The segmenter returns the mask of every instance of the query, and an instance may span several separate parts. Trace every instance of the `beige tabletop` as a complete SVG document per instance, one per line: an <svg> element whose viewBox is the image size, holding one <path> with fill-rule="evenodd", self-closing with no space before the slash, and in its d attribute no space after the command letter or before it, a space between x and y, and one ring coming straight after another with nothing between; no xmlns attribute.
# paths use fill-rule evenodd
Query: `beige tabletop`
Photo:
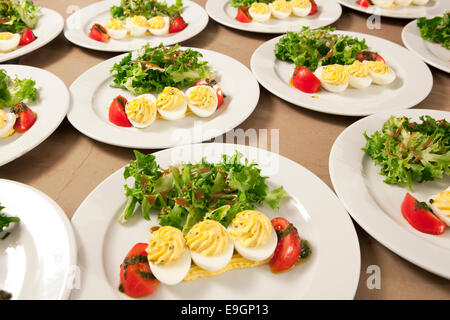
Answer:
<svg viewBox="0 0 450 320"><path fill-rule="evenodd" d="M70 218L89 193L107 177L133 159L132 149L120 148L95 141L81 134L66 119L51 136L37 147L20 158L0 168L0 177L21 182L39 189L55 200ZM359 118L323 114L294 106L278 98L262 88L259 103L253 114L239 127L245 130L250 128L261 129L280 129L280 154L297 162L314 173L332 188L328 167L329 153L333 143L341 132ZM450 282L421 269L398 256L386 248L355 224L361 246L361 273L359 285L356 295L356 299L450 299ZM83 72L102 61L117 55L84 49L72 44L62 35L46 46L21 58L18 63L45 69L57 75L69 86ZM209 24L203 32L187 41L183 45L214 50L233 57L249 67L251 55L257 47L275 36L239 31L225 27L210 19ZM402 45L401 30L408 20L382 18L380 30L369 30L366 25L367 15L344 8L342 16L333 26L341 30L355 31L375 35ZM434 79L434 85L430 95L416 107L450 111L450 101L449 97L450 79L448 74L431 67ZM97 2L94 0L42 0L34 2L57 11L65 18L78 8ZM368 289L367 282L369 275L366 268L372 265L380 266L381 273L381 289ZM207 0L193 0L203 6ZM149 153L156 150L140 150Z"/></svg>

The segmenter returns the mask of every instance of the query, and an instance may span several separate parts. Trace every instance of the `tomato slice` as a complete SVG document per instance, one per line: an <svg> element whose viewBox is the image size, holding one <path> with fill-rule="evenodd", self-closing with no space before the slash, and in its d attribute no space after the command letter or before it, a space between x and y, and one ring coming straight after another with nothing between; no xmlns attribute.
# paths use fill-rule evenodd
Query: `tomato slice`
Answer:
<svg viewBox="0 0 450 320"><path fill-rule="evenodd" d="M11 108L11 112L15 113L17 118L17 119L14 125L14 129L18 132L21 133L25 132L31 128L34 124L37 118L36 113L31 110L25 103L19 103L17 104Z"/></svg>
<svg viewBox="0 0 450 320"><path fill-rule="evenodd" d="M127 101L124 97L119 95L113 101L110 106L109 111L109 121L114 124L118 126L125 127L131 127L132 125L127 116L125 110L125 106L127 102Z"/></svg>
<svg viewBox="0 0 450 320"><path fill-rule="evenodd" d="M410 224L414 228L424 233L435 235L441 235L445 230L446 224L434 215L429 208L426 203L417 201L413 196L407 193L405 197L401 206L402 215Z"/></svg>
<svg viewBox="0 0 450 320"><path fill-rule="evenodd" d="M179 15L174 15L176 16L171 17L170 22L169 33L174 33L179 32L185 29L187 25L183 18Z"/></svg>
<svg viewBox="0 0 450 320"><path fill-rule="evenodd" d="M248 11L248 10L249 9L244 6L240 6L238 9L237 13L236 20L243 23L248 23L252 21L252 19Z"/></svg>
<svg viewBox="0 0 450 320"><path fill-rule="evenodd" d="M277 233L278 237L278 242L273 256L269 263L272 272L276 273L288 270L289 269L296 265L300 257L301 249L301 240L297 230L289 221L281 217L278 217L271 220L272 224Z"/></svg>
<svg viewBox="0 0 450 320"><path fill-rule="evenodd" d="M19 45L23 46L28 44L36 40L36 36L34 34L29 28L26 28L20 32L20 40Z"/></svg>
<svg viewBox="0 0 450 320"><path fill-rule="evenodd" d="M321 85L320 80L307 68L303 66L297 66L293 74L292 79L292 83L294 87L303 92L308 93L314 93L318 91Z"/></svg>
<svg viewBox="0 0 450 320"><path fill-rule="evenodd" d="M370 4L369 0L358 0L357 3L358 5L363 7L365 8L369 8L371 6L371 2Z"/></svg>
<svg viewBox="0 0 450 320"><path fill-rule="evenodd" d="M108 41L110 37L107 31L102 25L98 24L94 24L91 29L89 35L90 38L94 40L102 42L106 42Z"/></svg>
<svg viewBox="0 0 450 320"><path fill-rule="evenodd" d="M221 108L220 107L223 103L224 99L224 95L222 89L218 84L216 80L212 79L203 78L203 79L197 81L194 85L194 86L203 85L211 86L216 92L218 100L218 105L217 109Z"/></svg>
<svg viewBox="0 0 450 320"><path fill-rule="evenodd" d="M316 2L314 1L316 0L311 0L311 10L309 14L307 15L309 16L313 15L318 11Z"/></svg>
<svg viewBox="0 0 450 320"><path fill-rule="evenodd" d="M119 290L131 297L136 298L152 294L157 288L159 281L154 278L147 260L147 254L145 250L149 244L143 243L137 243L128 253L120 267L120 283Z"/></svg>
<svg viewBox="0 0 450 320"><path fill-rule="evenodd" d="M365 50L356 54L355 59L361 62L366 61L381 61L385 62L385 61L381 55L380 55L376 52Z"/></svg>

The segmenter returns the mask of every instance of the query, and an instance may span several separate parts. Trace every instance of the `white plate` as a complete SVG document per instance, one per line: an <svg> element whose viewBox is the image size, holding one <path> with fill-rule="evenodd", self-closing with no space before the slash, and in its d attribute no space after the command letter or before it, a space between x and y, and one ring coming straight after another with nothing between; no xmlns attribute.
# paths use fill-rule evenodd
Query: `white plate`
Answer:
<svg viewBox="0 0 450 320"><path fill-rule="evenodd" d="M99 23L105 26L109 21L111 7L120 4L120 0L105 0L90 5L76 12L67 18L64 30L64 34L67 39L75 44L89 49L112 52L124 52L138 49L144 44L149 43L153 46L162 43L167 46L179 43L195 36L203 30L208 23L209 18L206 12L200 5L188 0L183 0L183 10L182 15L188 26L180 32L163 36L148 36L137 38L128 38L121 40L110 39L107 43L104 43L90 39L88 35L91 28L95 23ZM168 4L174 3L174 0L168 0Z"/></svg>
<svg viewBox="0 0 450 320"><path fill-rule="evenodd" d="M417 19L407 24L402 31L402 40L405 46L410 50L416 54L426 62L426 63L444 71L450 73L450 50L445 49L441 44L436 43L423 39L420 34L420 30L417 25Z"/></svg>
<svg viewBox="0 0 450 320"><path fill-rule="evenodd" d="M364 34L344 31L335 31L339 34L349 35L361 39L365 38L369 49L380 53L397 75L396 81L386 86L371 85L368 89L359 89L349 88L342 93L334 93L321 89L318 93L306 94L291 86L289 82L295 69L295 64L278 60L274 54L275 46L281 36L264 43L255 51L251 59L251 68L258 81L269 91L275 95L295 105L320 112L348 116L364 116L385 110L406 109L414 106L426 98L432 89L433 77L427 65L414 54L403 47L384 39Z"/></svg>
<svg viewBox="0 0 450 320"><path fill-rule="evenodd" d="M287 272L275 275L271 273L267 265L244 270L234 270L212 278L199 279L172 287L161 285L149 299L350 299L354 297L359 279L360 267L360 255L358 239L351 220L335 195L319 178L298 164L274 153L251 147L229 144L199 144L169 149L155 153L158 162L163 168L180 161L189 162L199 162L204 155L211 162L218 162L223 154L233 155L237 149L247 158L258 163L264 176L269 176L268 184L273 188L282 185L290 196L281 203L280 210L262 209L269 217L284 216L297 227L302 238L307 239L311 243L313 255L306 263ZM127 297L118 291L119 267L129 249L137 242L147 242L151 225L157 224L156 212L152 213L150 222L140 218L138 213L123 226L116 221L126 202L123 187L125 183L122 168L103 181L83 202L77 210L71 221L79 244L79 263L83 275L80 290L72 292L71 299L123 299Z"/></svg>
<svg viewBox="0 0 450 320"><path fill-rule="evenodd" d="M84 134L96 140L121 147L154 149L171 147L177 145L201 142L218 136L236 127L249 117L255 108L259 98L259 85L250 71L242 64L232 58L216 52L202 49L192 48L203 54L203 60L208 62L216 72L218 76L218 81L226 97L222 106L210 118L201 118L192 114L182 119L174 121L169 121L158 119L149 127L145 129L125 128L116 126L108 121L108 108L115 97L120 94L128 99L133 97L128 91L109 87L113 80L109 72L112 66L123 58L126 54L115 57L99 64L88 70L71 85L72 104L68 114L68 118L72 125Z"/></svg>
<svg viewBox="0 0 450 320"><path fill-rule="evenodd" d="M425 16L435 14L442 14L450 9L450 2L447 0L430 0L426 5L422 6L414 6L414 5L406 7L396 7L388 9L378 7L374 5L368 8L361 7L357 4L357 0L337 0L340 4L349 8L372 15L376 15L395 18L410 19L414 19Z"/></svg>
<svg viewBox="0 0 450 320"><path fill-rule="evenodd" d="M76 243L71 224L62 209L51 199L41 192L29 186L8 180L0 179L0 205L7 207L3 210L7 215L18 216L21 220L5 240L0 240L0 288L9 292L13 295L13 299L30 300L45 300L68 299L76 272Z"/></svg>
<svg viewBox="0 0 450 320"><path fill-rule="evenodd" d="M65 117L69 106L69 93L65 84L55 75L45 70L33 67L21 65L1 65L0 68L6 70L7 74L13 78L17 75L20 79L29 78L33 79L36 83L36 87L38 90L38 96L37 101L27 104L33 111L37 113L37 119L35 123L29 130L24 133L16 133L8 138L0 139L0 166L5 164L21 156L31 150L42 142L55 131Z"/></svg>
<svg viewBox="0 0 450 320"><path fill-rule="evenodd" d="M53 10L45 8L41 8L41 15L38 21L37 27L31 31L36 35L37 39L31 43L25 46L19 48L11 52L5 53L0 53L0 62L8 61L22 56L42 47L54 39L60 34L63 29L64 25L64 20L60 14Z"/></svg>
<svg viewBox="0 0 450 320"><path fill-rule="evenodd" d="M427 270L450 280L450 229L446 230L444 234L437 236L422 233L414 229L402 216L400 207L406 193L409 192L419 200L424 201L431 196L447 188L450 184L450 177L420 184L414 183L412 193L407 186L390 185L383 182L384 176L379 175L380 168L375 166L372 161L361 149L366 144L362 132L372 133L381 129L382 125L391 115L398 116L406 116L419 121L419 116L428 115L436 119L443 119L450 120L450 112L418 109L376 114L358 121L346 129L338 138L334 144L329 158L330 175L335 190L347 210L361 227L385 246L402 257Z"/></svg>
<svg viewBox="0 0 450 320"><path fill-rule="evenodd" d="M288 18L283 20L272 18L267 22L261 23L253 21L249 23L242 23L236 20L237 9L231 6L231 0L208 0L205 7L210 17L219 23L235 29L253 32L264 33L283 33L289 31L298 31L304 26L308 26L315 28L322 26L326 26L331 24L338 20L342 13L342 9L338 2L326 0L316 0L318 8L318 12L312 16L304 17L299 17L291 16Z"/></svg>

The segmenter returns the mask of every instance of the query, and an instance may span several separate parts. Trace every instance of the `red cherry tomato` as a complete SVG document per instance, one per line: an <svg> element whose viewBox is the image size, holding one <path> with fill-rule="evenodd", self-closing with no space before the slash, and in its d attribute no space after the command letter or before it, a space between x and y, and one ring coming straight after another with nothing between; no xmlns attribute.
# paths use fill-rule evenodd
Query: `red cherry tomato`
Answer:
<svg viewBox="0 0 450 320"><path fill-rule="evenodd" d="M278 242L273 256L269 263L271 268L271 271L275 273L285 271L295 266L299 259L301 251L301 240L299 236L296 228L287 220L281 217L277 217L272 220L272 224L277 233L278 237Z"/></svg>
<svg viewBox="0 0 450 320"><path fill-rule="evenodd" d="M174 33L179 32L185 29L187 25L183 18L179 15L174 15L176 16L171 17L170 22L169 33Z"/></svg>
<svg viewBox="0 0 450 320"><path fill-rule="evenodd" d="M248 23L252 21L252 19L249 13L247 8L244 6L240 6L237 13L236 20L243 23Z"/></svg>
<svg viewBox="0 0 450 320"><path fill-rule="evenodd" d="M316 2L314 1L316 0L311 0L311 10L309 14L307 15L309 16L313 15L318 11Z"/></svg>
<svg viewBox="0 0 450 320"><path fill-rule="evenodd" d="M446 224L439 219L431 212L426 203L417 201L414 197L407 193L405 197L401 206L402 215L414 228L424 233L435 235L441 235L445 230Z"/></svg>
<svg viewBox="0 0 450 320"><path fill-rule="evenodd" d="M355 59L361 62L366 61L381 61L385 62L385 61L381 55L380 55L376 52L365 50L356 54Z"/></svg>
<svg viewBox="0 0 450 320"><path fill-rule="evenodd" d="M15 113L17 118L15 123L14 128L17 132L22 133L26 131L33 126L37 118L36 113L31 110L26 104L22 103L17 104L11 108L11 112Z"/></svg>
<svg viewBox="0 0 450 320"><path fill-rule="evenodd" d="M29 28L26 28L20 32L20 40L19 45L23 46L28 44L36 40L36 36L33 33Z"/></svg>
<svg viewBox="0 0 450 320"><path fill-rule="evenodd" d="M127 100L123 97L119 95L119 96L114 99L110 106L109 111L109 121L114 124L118 126L125 127L131 127L132 125L128 119L128 118L125 112L125 106L127 102Z"/></svg>
<svg viewBox="0 0 450 320"><path fill-rule="evenodd" d="M89 35L90 38L94 40L102 42L106 42L108 41L110 37L107 31L102 25L98 24L94 24L91 29Z"/></svg>
<svg viewBox="0 0 450 320"><path fill-rule="evenodd" d="M148 245L145 243L137 243L128 253L120 267L120 290L131 297L140 297L152 294L157 288L159 281L154 278L147 260L147 254L145 250Z"/></svg>
<svg viewBox="0 0 450 320"><path fill-rule="evenodd" d="M308 93L314 93L318 91L321 85L320 80L307 68L303 66L298 66L295 70L292 77L292 83L294 87L303 92Z"/></svg>
<svg viewBox="0 0 450 320"><path fill-rule="evenodd" d="M222 90L220 86L218 85L216 80L203 78L195 83L194 86L203 85L211 86L216 92L218 100L218 105L217 110L223 103L224 99L224 95Z"/></svg>
<svg viewBox="0 0 450 320"><path fill-rule="evenodd" d="M358 5L363 7L365 8L369 8L371 6L371 2L370 4L369 0L358 0L357 3Z"/></svg>

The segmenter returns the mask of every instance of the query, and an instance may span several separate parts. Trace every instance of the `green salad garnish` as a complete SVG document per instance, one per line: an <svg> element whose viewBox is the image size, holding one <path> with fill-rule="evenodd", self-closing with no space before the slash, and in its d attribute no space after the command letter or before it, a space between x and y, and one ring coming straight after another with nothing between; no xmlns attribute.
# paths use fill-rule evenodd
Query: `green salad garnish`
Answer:
<svg viewBox="0 0 450 320"><path fill-rule="evenodd" d="M170 17L182 13L183 4L181 0L177 0L174 5L168 6L165 1L151 0L122 0L120 6L113 6L110 10L112 17L120 19L123 19L127 17L132 17L137 15L144 16L148 19L155 16L159 15L168 16Z"/></svg>
<svg viewBox="0 0 450 320"><path fill-rule="evenodd" d="M4 229L8 228L11 223L16 223L20 221L21 220L17 217L10 217L6 215L6 214L2 212L5 207L4 207L0 205L0 235L4 230ZM9 236L9 233L5 233L7 234L1 235L0 239L3 240Z"/></svg>
<svg viewBox="0 0 450 320"><path fill-rule="evenodd" d="M176 87L180 89L190 86L194 86L195 82L203 78L212 78L212 73L207 61L201 61L202 53L191 49L183 50L179 49L179 44L172 47L166 47L162 44L155 47L146 44L139 50L136 58L132 58L132 53L130 53L119 62L114 65L111 71L114 81L112 87L125 89L136 95L147 93L154 91L161 91L164 87L169 86Z"/></svg>
<svg viewBox="0 0 450 320"><path fill-rule="evenodd" d="M446 119L436 120L429 116L420 116L421 123L413 122L407 117L399 118L391 116L383 125L380 131L377 131L370 136L365 133L366 145L363 149L369 157L373 160L375 164L381 166L380 174L386 177L384 182L391 184L407 184L410 190L413 182L419 182L431 181L437 178L442 178L446 175L450 175L450 124Z"/></svg>
<svg viewBox="0 0 450 320"><path fill-rule="evenodd" d="M251 7L252 4L256 2L269 4L270 3L271 3L276 0L232 0L231 2L231 6L237 8L238 8L241 6L243 6L247 8Z"/></svg>
<svg viewBox="0 0 450 320"><path fill-rule="evenodd" d="M6 32L17 33L21 31L26 28L34 29L37 25L40 14L40 5L34 5L32 1L28 0L0 0L0 32Z"/></svg>
<svg viewBox="0 0 450 320"><path fill-rule="evenodd" d="M35 81L30 79L19 79L17 76L13 79L6 74L5 70L0 69L0 109L11 107L21 102L25 102L35 101L37 97L37 90L35 87Z"/></svg>
<svg viewBox="0 0 450 320"><path fill-rule="evenodd" d="M443 44L441 45L447 49L450 49L450 12L446 12L443 16L439 16L429 19L422 17L417 20L417 25L420 30L421 37L426 40Z"/></svg>
<svg viewBox="0 0 450 320"><path fill-rule="evenodd" d="M128 200L125 210L118 221L124 222L133 216L136 206L140 204L143 219L150 220L149 213L150 209L155 209L159 211L159 222L161 226L169 225L181 229L186 234L194 224L205 219L215 220L227 227L234 217L241 211L255 208L255 205L267 204L274 209L278 207L281 200L285 197L286 193L282 186L270 191L266 181L267 177L261 176L261 172L256 163L241 162L243 155L238 152L232 156L223 155L220 163L210 163L203 159L198 163L185 163L162 170L157 163L154 155L146 155L134 150L136 160L129 163L124 172L125 179L134 178L134 187L125 186L125 190Z"/></svg>
<svg viewBox="0 0 450 320"><path fill-rule="evenodd" d="M275 55L278 59L289 62L293 62L297 66L302 65L314 72L318 67L332 64L351 65L355 60L356 54L368 48L364 39L360 40L354 37L344 35L340 35L332 33L335 29L330 27L314 29L304 26L300 32L288 32L280 39L275 48Z"/></svg>

